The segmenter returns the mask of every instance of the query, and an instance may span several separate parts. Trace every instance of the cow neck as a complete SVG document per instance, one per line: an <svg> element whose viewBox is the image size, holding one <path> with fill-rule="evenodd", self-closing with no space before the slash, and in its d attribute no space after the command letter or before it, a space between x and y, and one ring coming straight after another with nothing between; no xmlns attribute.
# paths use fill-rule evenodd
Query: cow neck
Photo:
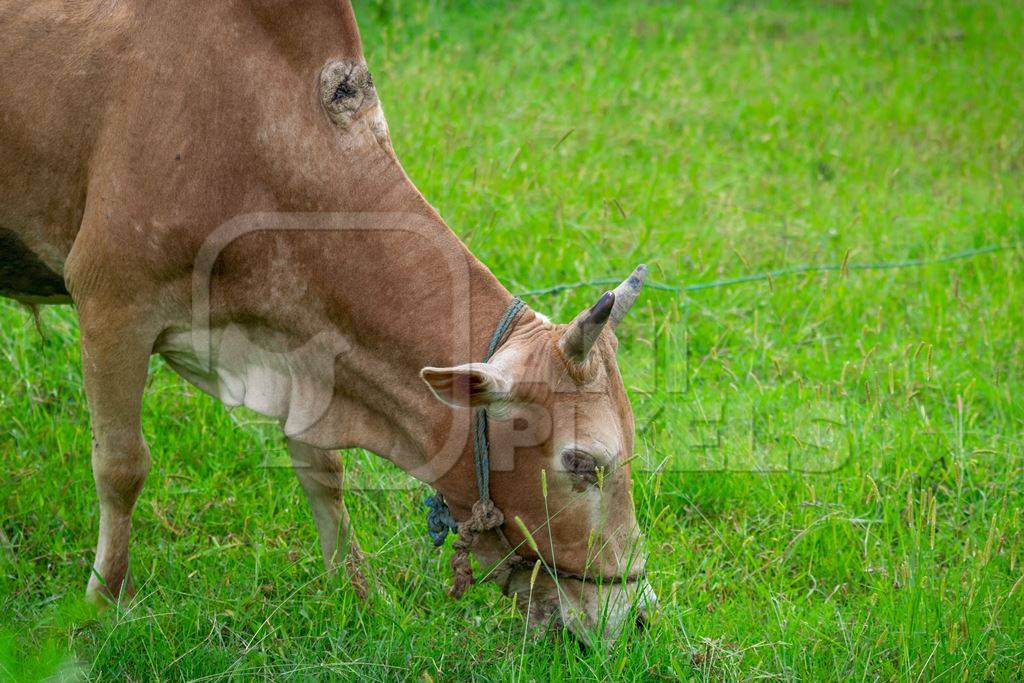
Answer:
<svg viewBox="0 0 1024 683"><path fill-rule="evenodd" d="M494 329L513 297L484 264L475 258L441 220L437 220L434 247L440 246L445 253L415 260L381 257L379 250L345 254L346 259L361 258L374 261L379 285L360 289L338 286L334 291L334 308L328 313L340 332L352 338L351 348L338 357L334 404L328 414L300 439L323 448L363 448L388 459L412 476L442 492L456 513L469 511L478 496L473 460L473 413L467 409L454 409L437 400L418 374L424 366L445 367L484 360ZM461 281L451 286L453 263L458 264ZM335 258L330 251L320 251L317 258ZM344 272L344 263L330 271Z"/></svg>
<svg viewBox="0 0 1024 683"><path fill-rule="evenodd" d="M462 408L454 409L441 403L430 394L422 424L432 425L431 433L422 445L421 458L433 465L425 477L421 468L406 470L441 492L460 516L466 514L481 497L479 473L475 461L474 447L479 436L481 412ZM473 362L485 362L493 352L489 347L494 336L496 327L515 299L481 263L477 262L472 270L470 300L462 307L467 318L469 343L466 349L444 362L451 365ZM421 367L438 363L428 360L415 369L417 376ZM505 342L511 335L510 330L501 337ZM422 389L430 393L424 383Z"/></svg>

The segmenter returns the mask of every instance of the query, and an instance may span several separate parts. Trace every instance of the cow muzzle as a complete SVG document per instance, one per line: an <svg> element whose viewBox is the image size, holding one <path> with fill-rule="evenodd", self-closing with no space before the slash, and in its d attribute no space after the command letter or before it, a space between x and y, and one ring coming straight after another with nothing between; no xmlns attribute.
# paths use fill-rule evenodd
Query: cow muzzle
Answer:
<svg viewBox="0 0 1024 683"><path fill-rule="evenodd" d="M539 572L534 578L532 571L524 569L512 572L505 589L507 594L516 596L517 605L524 613L530 627L544 631L559 627L566 628L586 647L610 646L622 633L625 626L632 623L641 628L647 625L657 608L657 598L649 582L645 578L630 582L610 580L606 581L586 581Z"/></svg>

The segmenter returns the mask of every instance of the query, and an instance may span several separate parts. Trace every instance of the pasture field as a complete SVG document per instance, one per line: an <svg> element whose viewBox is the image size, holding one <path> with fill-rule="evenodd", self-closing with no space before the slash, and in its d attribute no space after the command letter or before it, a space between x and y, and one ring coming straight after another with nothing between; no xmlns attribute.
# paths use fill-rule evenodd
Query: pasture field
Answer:
<svg viewBox="0 0 1024 683"><path fill-rule="evenodd" d="M515 292L626 273L646 261L658 283L693 285L805 264L847 264L838 270L790 275L679 294L650 289L621 329L620 359L640 428L635 496L662 610L647 632L628 632L609 650L583 651L569 637L524 635L523 621L492 586L477 587L458 603L447 598L449 550L434 550L425 535L421 503L426 491L366 454L351 453L349 508L373 567L373 596L362 606L343 578L323 577L314 526L275 425L247 411L228 412L154 359L143 422L154 465L135 516L132 568L141 594L133 606L96 615L81 603L95 541L97 510L89 463L90 437L72 309L43 309L41 339L27 309L7 301L0 309L0 679L29 680L52 674L102 680L220 680L345 678L447 680L669 679L1020 680L1024 675L1024 136L1024 4L998 1L792 2L544 1L504 2L362 0L355 8L397 150L412 178L470 248ZM564 321L602 291L595 286L527 298L535 308ZM863 263L936 257L997 245L961 260L890 270L857 270Z"/></svg>

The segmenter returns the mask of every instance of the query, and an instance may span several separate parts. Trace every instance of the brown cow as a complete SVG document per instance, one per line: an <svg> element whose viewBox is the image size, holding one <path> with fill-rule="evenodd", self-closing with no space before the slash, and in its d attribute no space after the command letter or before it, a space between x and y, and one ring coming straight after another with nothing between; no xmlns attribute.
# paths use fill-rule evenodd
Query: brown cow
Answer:
<svg viewBox="0 0 1024 683"><path fill-rule="evenodd" d="M230 405L244 405L281 421L300 481L308 495L329 569L343 546L356 590L365 590L358 547L350 534L336 449L365 447L442 492L459 526L456 593L472 581L464 551L470 548L492 579L533 606L531 621L560 620L585 638L616 635L633 606L643 608L650 596L631 495L632 414L616 365L614 329L643 284L643 269L568 325L555 325L527 308L515 317L490 362L480 362L512 297L483 264L473 257L411 183L395 157L349 3L338 0L162 0L7 0L0 13L0 293L28 303L74 303L79 315L84 378L94 434L92 464L100 506L99 539L88 594L116 599L133 594L128 552L131 515L150 463L139 420L149 356L158 352L184 378ZM472 408L490 413L492 510L482 505L474 474ZM531 570L539 558L545 569L531 586Z"/></svg>

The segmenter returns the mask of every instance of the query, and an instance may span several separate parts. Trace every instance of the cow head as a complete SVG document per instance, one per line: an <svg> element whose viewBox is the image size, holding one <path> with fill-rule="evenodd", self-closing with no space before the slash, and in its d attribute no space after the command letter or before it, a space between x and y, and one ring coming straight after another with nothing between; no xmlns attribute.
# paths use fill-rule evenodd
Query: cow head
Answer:
<svg viewBox="0 0 1024 683"><path fill-rule="evenodd" d="M566 325L554 325L539 316L517 329L489 362L443 368L424 368L421 374L438 399L456 408L485 406L491 418L490 437L492 456L489 493L506 520L500 529L480 535L472 550L492 579L515 597L533 625L561 622L586 642L614 638L630 615L642 621L653 604L654 596L643 575L645 564L631 491L630 459L633 453L633 416L617 365L615 329L637 298L647 272L641 265L628 279ZM513 566L504 562L513 552L524 559ZM533 571L537 560L542 562L543 571Z"/></svg>

